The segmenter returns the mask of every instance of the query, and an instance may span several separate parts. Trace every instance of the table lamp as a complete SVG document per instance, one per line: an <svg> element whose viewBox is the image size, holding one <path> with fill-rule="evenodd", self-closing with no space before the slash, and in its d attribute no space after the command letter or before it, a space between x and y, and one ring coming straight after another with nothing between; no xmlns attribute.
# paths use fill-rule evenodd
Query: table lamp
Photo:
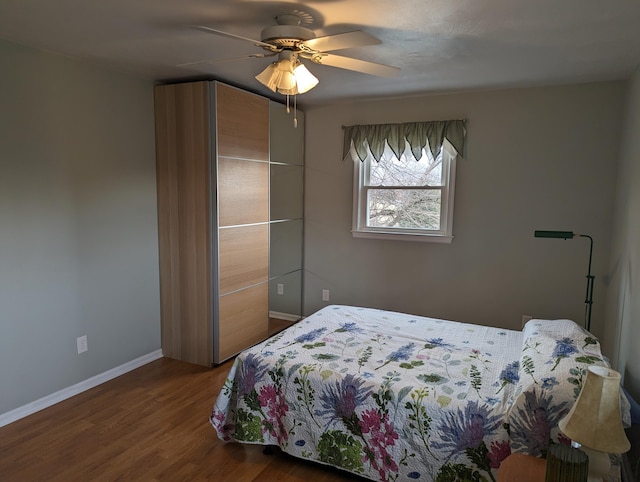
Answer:
<svg viewBox="0 0 640 482"><path fill-rule="evenodd" d="M609 453L624 453L630 449L630 443L625 434L622 424L620 405L620 374L612 369L600 366L588 366L587 375L580 393L569 413L559 423L559 428L573 443L587 454L589 458L589 473L588 482L601 482L610 469Z"/></svg>

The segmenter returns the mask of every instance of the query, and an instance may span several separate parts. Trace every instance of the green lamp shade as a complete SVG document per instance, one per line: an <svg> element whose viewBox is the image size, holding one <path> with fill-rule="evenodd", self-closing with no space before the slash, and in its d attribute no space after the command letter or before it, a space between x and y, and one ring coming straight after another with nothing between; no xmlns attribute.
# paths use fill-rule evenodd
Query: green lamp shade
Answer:
<svg viewBox="0 0 640 482"><path fill-rule="evenodd" d="M574 237L574 233L569 231L551 231L537 230L533 233L535 237L544 238L555 238L568 239Z"/></svg>

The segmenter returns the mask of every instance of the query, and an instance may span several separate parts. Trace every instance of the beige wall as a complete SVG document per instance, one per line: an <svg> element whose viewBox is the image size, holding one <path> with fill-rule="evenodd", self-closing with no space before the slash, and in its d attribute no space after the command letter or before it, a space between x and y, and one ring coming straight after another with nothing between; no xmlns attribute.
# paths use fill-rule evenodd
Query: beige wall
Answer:
<svg viewBox="0 0 640 482"><path fill-rule="evenodd" d="M613 361L624 377L624 385L636 400L640 400L640 350L638 346L640 339L640 147L640 66L630 82L621 155L615 204L614 240L611 255L609 272L612 282L607 305L607 322L611 329L611 335L606 338L607 347L614 355Z"/></svg>
<svg viewBox="0 0 640 482"><path fill-rule="evenodd" d="M152 83L91 67L79 62L0 41L0 284L0 415L159 349L160 341L157 235ZM75 338L87 334L89 351L78 356Z"/></svg>
<svg viewBox="0 0 640 482"><path fill-rule="evenodd" d="M519 329L522 314L544 317L567 317L582 321L587 248L583 240L562 241L533 239L534 229L569 229L595 236L594 269L595 276L594 332L603 336L607 353L615 352L620 331L619 364L639 396L638 354L629 341L639 338L637 287L631 282L638 279L639 155L640 74L636 73L629 95L618 194L614 191L627 84L620 82L345 103L306 109L305 313L321 308L321 289L331 290L331 302L363 305ZM149 82L93 68L68 59L0 42L3 74L0 78L0 396L0 414L160 348L152 86ZM342 124L464 118L470 120L466 159L459 160L453 244L447 245L355 239L351 238L352 164L341 160ZM76 355L75 337L89 335L89 353ZM614 198L616 217L613 256L609 259Z"/></svg>
<svg viewBox="0 0 640 482"><path fill-rule="evenodd" d="M344 103L306 108L305 265L305 310L307 314L327 304L321 301L321 289L330 289L330 303L364 305L462 321L520 329L523 314L544 318L569 318L583 322L588 250L586 239L560 240L533 238L536 229L581 231L594 237L595 300L592 329L598 336L603 334L615 181L626 86L622 81L589 84ZM454 238L452 245L360 239L351 237L352 189L352 160L341 161L342 125L468 118L467 153L458 163L454 223Z"/></svg>

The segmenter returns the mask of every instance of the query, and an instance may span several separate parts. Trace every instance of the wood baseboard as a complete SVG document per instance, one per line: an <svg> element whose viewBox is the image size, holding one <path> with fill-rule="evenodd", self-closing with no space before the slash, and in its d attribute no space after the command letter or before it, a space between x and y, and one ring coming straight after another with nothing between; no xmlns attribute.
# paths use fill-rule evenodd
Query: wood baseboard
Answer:
<svg viewBox="0 0 640 482"><path fill-rule="evenodd" d="M299 321L302 317L299 315L273 311L269 311L269 317L272 318L293 322Z"/></svg>

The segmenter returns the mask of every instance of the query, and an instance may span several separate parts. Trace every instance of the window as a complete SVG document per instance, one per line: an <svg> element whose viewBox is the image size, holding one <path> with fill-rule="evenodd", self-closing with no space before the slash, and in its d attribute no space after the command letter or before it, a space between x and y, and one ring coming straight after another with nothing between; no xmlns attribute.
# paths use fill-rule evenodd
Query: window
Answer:
<svg viewBox="0 0 640 482"><path fill-rule="evenodd" d="M460 147L456 147L444 136L417 141L396 133L387 132L372 141L374 148L364 135L345 134L345 150L348 146L354 162L353 236L382 239L396 239L450 243L453 237L452 229L456 160ZM445 121L450 122L462 122L462 140L464 137L464 121ZM391 126L405 126L403 123ZM431 145L439 143L434 149Z"/></svg>

